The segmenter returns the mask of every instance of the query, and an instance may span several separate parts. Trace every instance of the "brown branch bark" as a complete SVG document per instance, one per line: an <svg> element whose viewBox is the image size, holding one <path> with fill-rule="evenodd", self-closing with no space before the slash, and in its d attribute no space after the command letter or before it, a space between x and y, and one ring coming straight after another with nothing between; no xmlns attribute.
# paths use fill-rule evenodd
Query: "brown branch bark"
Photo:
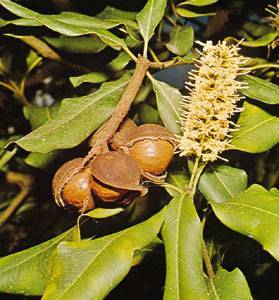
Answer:
<svg viewBox="0 0 279 300"><path fill-rule="evenodd" d="M34 36L15 36L35 50L38 54L47 59L48 59L59 62L60 63L71 69L78 70L76 71L83 72L88 72L92 71L90 69L83 66L79 65L63 60L60 55L53 50L47 43Z"/></svg>
<svg viewBox="0 0 279 300"><path fill-rule="evenodd" d="M113 135L117 130L119 126L129 111L131 105L141 85L147 71L150 65L150 63L148 59L141 57L137 61L136 68L133 75L128 84L110 119L99 128L93 136L90 142L91 149L88 154L85 158L84 163L85 164L94 156L104 151L107 151L107 142Z"/></svg>

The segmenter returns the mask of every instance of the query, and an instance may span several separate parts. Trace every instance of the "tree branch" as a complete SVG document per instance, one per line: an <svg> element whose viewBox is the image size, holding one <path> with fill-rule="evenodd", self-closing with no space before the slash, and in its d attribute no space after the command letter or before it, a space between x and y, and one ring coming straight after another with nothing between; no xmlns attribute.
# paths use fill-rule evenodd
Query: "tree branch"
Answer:
<svg viewBox="0 0 279 300"><path fill-rule="evenodd" d="M147 71L150 65L150 63L148 59L141 57L139 57L137 61L136 68L133 75L128 84L110 119L99 128L93 136L90 142L90 145L92 148L87 155L84 160L84 165L94 156L102 152L107 150L107 142L113 135L117 130L119 126L129 111L131 105L141 85Z"/></svg>

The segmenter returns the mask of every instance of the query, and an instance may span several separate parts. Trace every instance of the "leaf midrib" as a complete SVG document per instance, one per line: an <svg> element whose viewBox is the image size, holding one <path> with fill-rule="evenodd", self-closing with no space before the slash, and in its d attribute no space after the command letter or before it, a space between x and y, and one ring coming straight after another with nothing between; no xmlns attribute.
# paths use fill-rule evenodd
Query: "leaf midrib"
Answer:
<svg viewBox="0 0 279 300"><path fill-rule="evenodd" d="M247 133L248 132L249 132L256 129L258 127L272 120L273 119L274 119L276 118L272 116L272 117L269 118L259 123L258 123L255 125L240 133L240 134L233 137L233 143L234 141L235 140L236 140L241 136Z"/></svg>
<svg viewBox="0 0 279 300"><path fill-rule="evenodd" d="M156 80L154 80L155 87L156 85L159 91L160 90L163 95L164 95L167 100L167 102L168 102L170 106L173 110L174 111L176 116L177 116L177 121L179 118L179 114L172 103L173 102L170 102L168 97L167 96L167 95L164 91L160 86L161 85L157 84Z"/></svg>
<svg viewBox="0 0 279 300"><path fill-rule="evenodd" d="M232 199L233 195L227 187L225 183L219 175L214 168L211 168L213 171L215 175L221 184L231 197Z"/></svg>
<svg viewBox="0 0 279 300"><path fill-rule="evenodd" d="M276 215L276 214L264 209L257 207L248 205L248 204L232 202L227 202L223 204L216 204L218 203L211 204L214 206L222 206L224 207L229 205L234 206L238 206L242 207L240 206L246 207L250 209L259 211L265 213L266 215L270 215L279 219L279 215Z"/></svg>
<svg viewBox="0 0 279 300"><path fill-rule="evenodd" d="M125 234L135 229L132 227L129 228L125 230L121 233L120 234L118 233L115 238L114 238L103 246L90 261L86 267L80 274L68 287L59 298L55 298L58 300L65 296L72 288L74 285L83 275L90 267L98 257L103 251L104 249L108 247L118 239L122 237ZM137 247L132 247L131 245L131 248L135 248Z"/></svg>
<svg viewBox="0 0 279 300"><path fill-rule="evenodd" d="M66 231L65 234L62 235L60 239L55 240L55 241L45 248L44 248L37 252L33 255L30 256L16 264L11 266L10 268L6 269L5 269L3 273L1 271L0 273L4 274L5 273L9 271L14 268L18 267L19 265L23 264L30 259L31 259L39 255L43 252L46 251L54 245L58 243L68 234L70 233L70 231ZM28 250L27 248L26 250ZM0 264L1 266L1 262Z"/></svg>

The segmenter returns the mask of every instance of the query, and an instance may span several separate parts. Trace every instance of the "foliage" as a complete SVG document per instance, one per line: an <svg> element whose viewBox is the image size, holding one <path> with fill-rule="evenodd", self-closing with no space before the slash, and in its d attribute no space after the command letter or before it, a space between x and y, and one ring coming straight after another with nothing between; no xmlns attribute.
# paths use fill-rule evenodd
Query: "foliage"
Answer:
<svg viewBox="0 0 279 300"><path fill-rule="evenodd" d="M279 39L275 19L278 15L274 2L248 1L188 0L151 0L126 3L119 1L104 3L64 1L52 1L44 7L27 1L0 0L0 25L2 45L0 49L0 104L1 108L0 151L1 188L0 193L0 211L6 212L26 187L20 182L9 181L9 173L15 171L30 176L34 183L7 220L0 219L1 241L4 246L0 251L0 292L42 297L46 299L117 299L126 295L132 299L135 288L125 289L129 279L143 264L146 275L150 268L143 263L150 258L157 262L158 276L164 276L164 287L146 282L152 291L158 290L157 298L172 299L256 299L270 299L279 295L279 291L272 281L264 284L271 277L275 278L279 252L279 193L275 186L278 179L278 163L279 120L278 116L279 88L276 82L279 66L276 54ZM151 61L149 70L128 114L138 123L160 123L179 136L181 103L187 92L181 84L189 79L194 60L198 60L199 52L194 46L197 40L224 40L228 43L239 42L242 52L249 60L244 67L251 69L249 75L239 76L238 80L247 84L242 90L244 110L235 118L239 129L233 132L231 149L223 154L225 161L211 162L196 171L193 157L181 158L175 156L169 168L167 182L156 188L150 186L148 196L138 199L127 207L102 207L80 216L63 211L55 206L51 192L50 183L56 170L66 161L87 154L89 137L111 117L133 73L139 54ZM195 171L199 173L195 188L189 191ZM275 17L265 10L268 4L272 4ZM143 298L155 298L150 290ZM165 261L158 259L164 250Z"/></svg>

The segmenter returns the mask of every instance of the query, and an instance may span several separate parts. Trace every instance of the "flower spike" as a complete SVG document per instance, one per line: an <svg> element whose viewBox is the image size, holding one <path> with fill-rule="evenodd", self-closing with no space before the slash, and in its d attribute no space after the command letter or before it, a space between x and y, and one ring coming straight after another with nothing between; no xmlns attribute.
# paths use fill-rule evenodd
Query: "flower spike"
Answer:
<svg viewBox="0 0 279 300"><path fill-rule="evenodd" d="M201 158L203 162L213 161L221 157L218 155L229 147L231 141L229 133L235 129L235 126L230 119L234 114L243 110L236 105L242 97L238 94L238 90L245 87L245 84L236 80L237 76L248 73L247 69L240 67L248 60L238 53L239 49L238 45L228 45L223 41L214 46L211 40L205 43L197 42L204 47L198 60L196 60L196 70L190 73L190 82L186 82L186 87L189 93L182 101L181 124L182 136L178 137L180 156L196 156Z"/></svg>

